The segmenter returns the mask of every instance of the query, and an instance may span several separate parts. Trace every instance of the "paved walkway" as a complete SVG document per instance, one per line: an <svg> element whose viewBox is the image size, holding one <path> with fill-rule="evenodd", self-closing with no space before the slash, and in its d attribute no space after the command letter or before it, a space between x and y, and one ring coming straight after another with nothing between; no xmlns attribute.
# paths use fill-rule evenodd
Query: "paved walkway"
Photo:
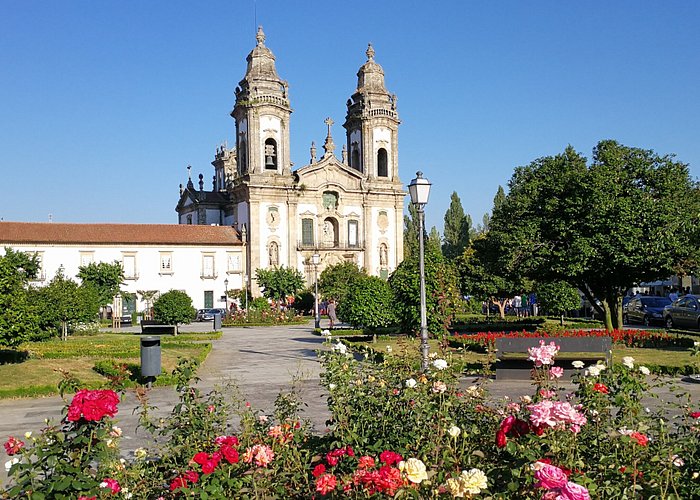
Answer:
<svg viewBox="0 0 700 500"><path fill-rule="evenodd" d="M199 371L201 389L207 390L230 380L238 385L244 397L255 407L271 413L275 399L280 391L288 388L292 379L296 378L306 407L305 414L313 423L317 431L323 432L328 414L323 390L319 383L320 364L315 353L321 346L323 339L311 333L312 324L281 327L225 328L221 340L213 341L213 349ZM44 420L50 418L57 422L61 417L61 411L65 403L60 397L0 400L0 442L10 435L21 436L27 431L38 432L44 425ZM117 419L124 432L122 448L126 456L136 448L148 443L148 434L137 428L138 417L132 413L137 406L133 392L129 391L121 404ZM487 383L492 400L508 396L513 398L532 393L531 383L527 381L491 381ZM158 407L157 415L167 415L178 399L174 388L155 388L150 391L150 403ZM681 389L690 393L696 404L700 401L700 384L679 382ZM660 400L675 401L676 395L666 387L655 391ZM210 322L185 326L182 331L207 331L211 329ZM465 386L475 382L476 378L466 378L461 382ZM0 466L0 478L5 479L5 469Z"/></svg>

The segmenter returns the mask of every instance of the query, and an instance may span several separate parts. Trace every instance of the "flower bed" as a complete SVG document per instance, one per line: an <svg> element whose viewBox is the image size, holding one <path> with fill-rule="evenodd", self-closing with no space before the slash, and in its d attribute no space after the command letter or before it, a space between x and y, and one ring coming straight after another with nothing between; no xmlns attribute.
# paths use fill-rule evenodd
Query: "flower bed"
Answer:
<svg viewBox="0 0 700 500"><path fill-rule="evenodd" d="M528 331L510 332L480 332L472 334L463 334L455 333L450 340L450 346L480 351L493 350L495 346L495 339L499 338L576 337L601 337L610 336L614 344L630 347L655 348L670 347L679 347L688 348L693 346L693 340L688 338L675 336L666 333L655 331L626 329L609 332L605 330L567 330L555 332L539 331L532 332Z"/></svg>
<svg viewBox="0 0 700 500"><path fill-rule="evenodd" d="M49 424L38 436L10 437L5 444L10 478L5 496L69 499L114 498L437 498L470 497L581 500L592 498L698 498L700 494L700 410L687 405L678 407L672 420L664 411L646 411L641 398L651 390L646 377L648 370L630 358L615 366L574 364L575 394L566 394L557 386L564 370L555 365L558 349L554 340L530 348L535 393L493 404L486 399L486 388L478 385L461 388L449 357L432 356L427 372L416 371L404 357L392 356L379 363L358 362L345 344L339 342L320 354L324 368L322 382L328 391L331 416L328 432L316 436L298 413L303 404L294 391L280 395L270 416L246 404L235 407L228 392L203 393L190 383L195 366L184 361L176 373L180 402L166 419L154 418L144 390L137 394L142 403L141 426L159 437L160 447L136 450L132 461L118 460L118 445L122 432L112 421L118 410L119 395L110 390L77 392L59 425ZM241 424L235 431L228 424L233 411Z"/></svg>

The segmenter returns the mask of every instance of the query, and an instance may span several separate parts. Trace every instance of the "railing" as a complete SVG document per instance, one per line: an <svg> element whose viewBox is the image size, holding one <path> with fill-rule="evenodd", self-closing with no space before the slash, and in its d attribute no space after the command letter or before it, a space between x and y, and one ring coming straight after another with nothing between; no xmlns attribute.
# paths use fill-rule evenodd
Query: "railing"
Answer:
<svg viewBox="0 0 700 500"><path fill-rule="evenodd" d="M297 250L353 250L355 251L364 250L364 242L358 239L353 245L346 241L330 242L306 242L299 240L297 244Z"/></svg>

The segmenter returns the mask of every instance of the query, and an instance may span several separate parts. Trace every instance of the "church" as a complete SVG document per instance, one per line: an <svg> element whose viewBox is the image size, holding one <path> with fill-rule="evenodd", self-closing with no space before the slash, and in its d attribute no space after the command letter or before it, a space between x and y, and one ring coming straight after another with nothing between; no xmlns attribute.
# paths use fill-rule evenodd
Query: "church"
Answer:
<svg viewBox="0 0 700 500"><path fill-rule="evenodd" d="M319 274L325 267L346 261L354 262L370 274L386 278L403 259L403 209L406 192L399 177L398 158L398 126L397 97L386 90L383 69L375 60L375 52L370 43L366 52L367 59L357 72L357 88L346 103L347 111L343 125L346 139L337 158L332 131L333 120L326 118L327 136L320 152L312 141L308 164L294 170L290 157L290 119L292 111L288 83L277 75L274 54L265 44L265 34L260 26L256 36L256 45L247 57L247 71L235 91L235 104L231 115L235 124L235 147L229 148L225 145L217 148L212 164L214 168L212 190L204 190L204 177L201 173L196 187L190 175L186 186L180 186L180 197L176 209L180 224L232 226L238 230L244 245L244 272L251 292L258 296L259 290L255 281L255 269L282 266L297 268L311 284L314 279L313 254L320 254Z"/></svg>

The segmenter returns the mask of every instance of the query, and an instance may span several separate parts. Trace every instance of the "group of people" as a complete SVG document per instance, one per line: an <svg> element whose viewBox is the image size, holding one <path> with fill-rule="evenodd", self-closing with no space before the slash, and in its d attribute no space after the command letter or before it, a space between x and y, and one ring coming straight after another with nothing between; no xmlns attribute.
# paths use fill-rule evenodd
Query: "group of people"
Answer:
<svg viewBox="0 0 700 500"><path fill-rule="evenodd" d="M329 328L333 329L338 320L336 310L337 305L335 299L328 300L323 300L319 305L319 315L327 315L330 323Z"/></svg>
<svg viewBox="0 0 700 500"><path fill-rule="evenodd" d="M519 317L523 317L536 316L538 313L538 307L536 294L532 293L524 295L517 294L513 297L508 299L505 306L505 313L515 315ZM482 313L486 315L489 305L489 301L482 302Z"/></svg>

